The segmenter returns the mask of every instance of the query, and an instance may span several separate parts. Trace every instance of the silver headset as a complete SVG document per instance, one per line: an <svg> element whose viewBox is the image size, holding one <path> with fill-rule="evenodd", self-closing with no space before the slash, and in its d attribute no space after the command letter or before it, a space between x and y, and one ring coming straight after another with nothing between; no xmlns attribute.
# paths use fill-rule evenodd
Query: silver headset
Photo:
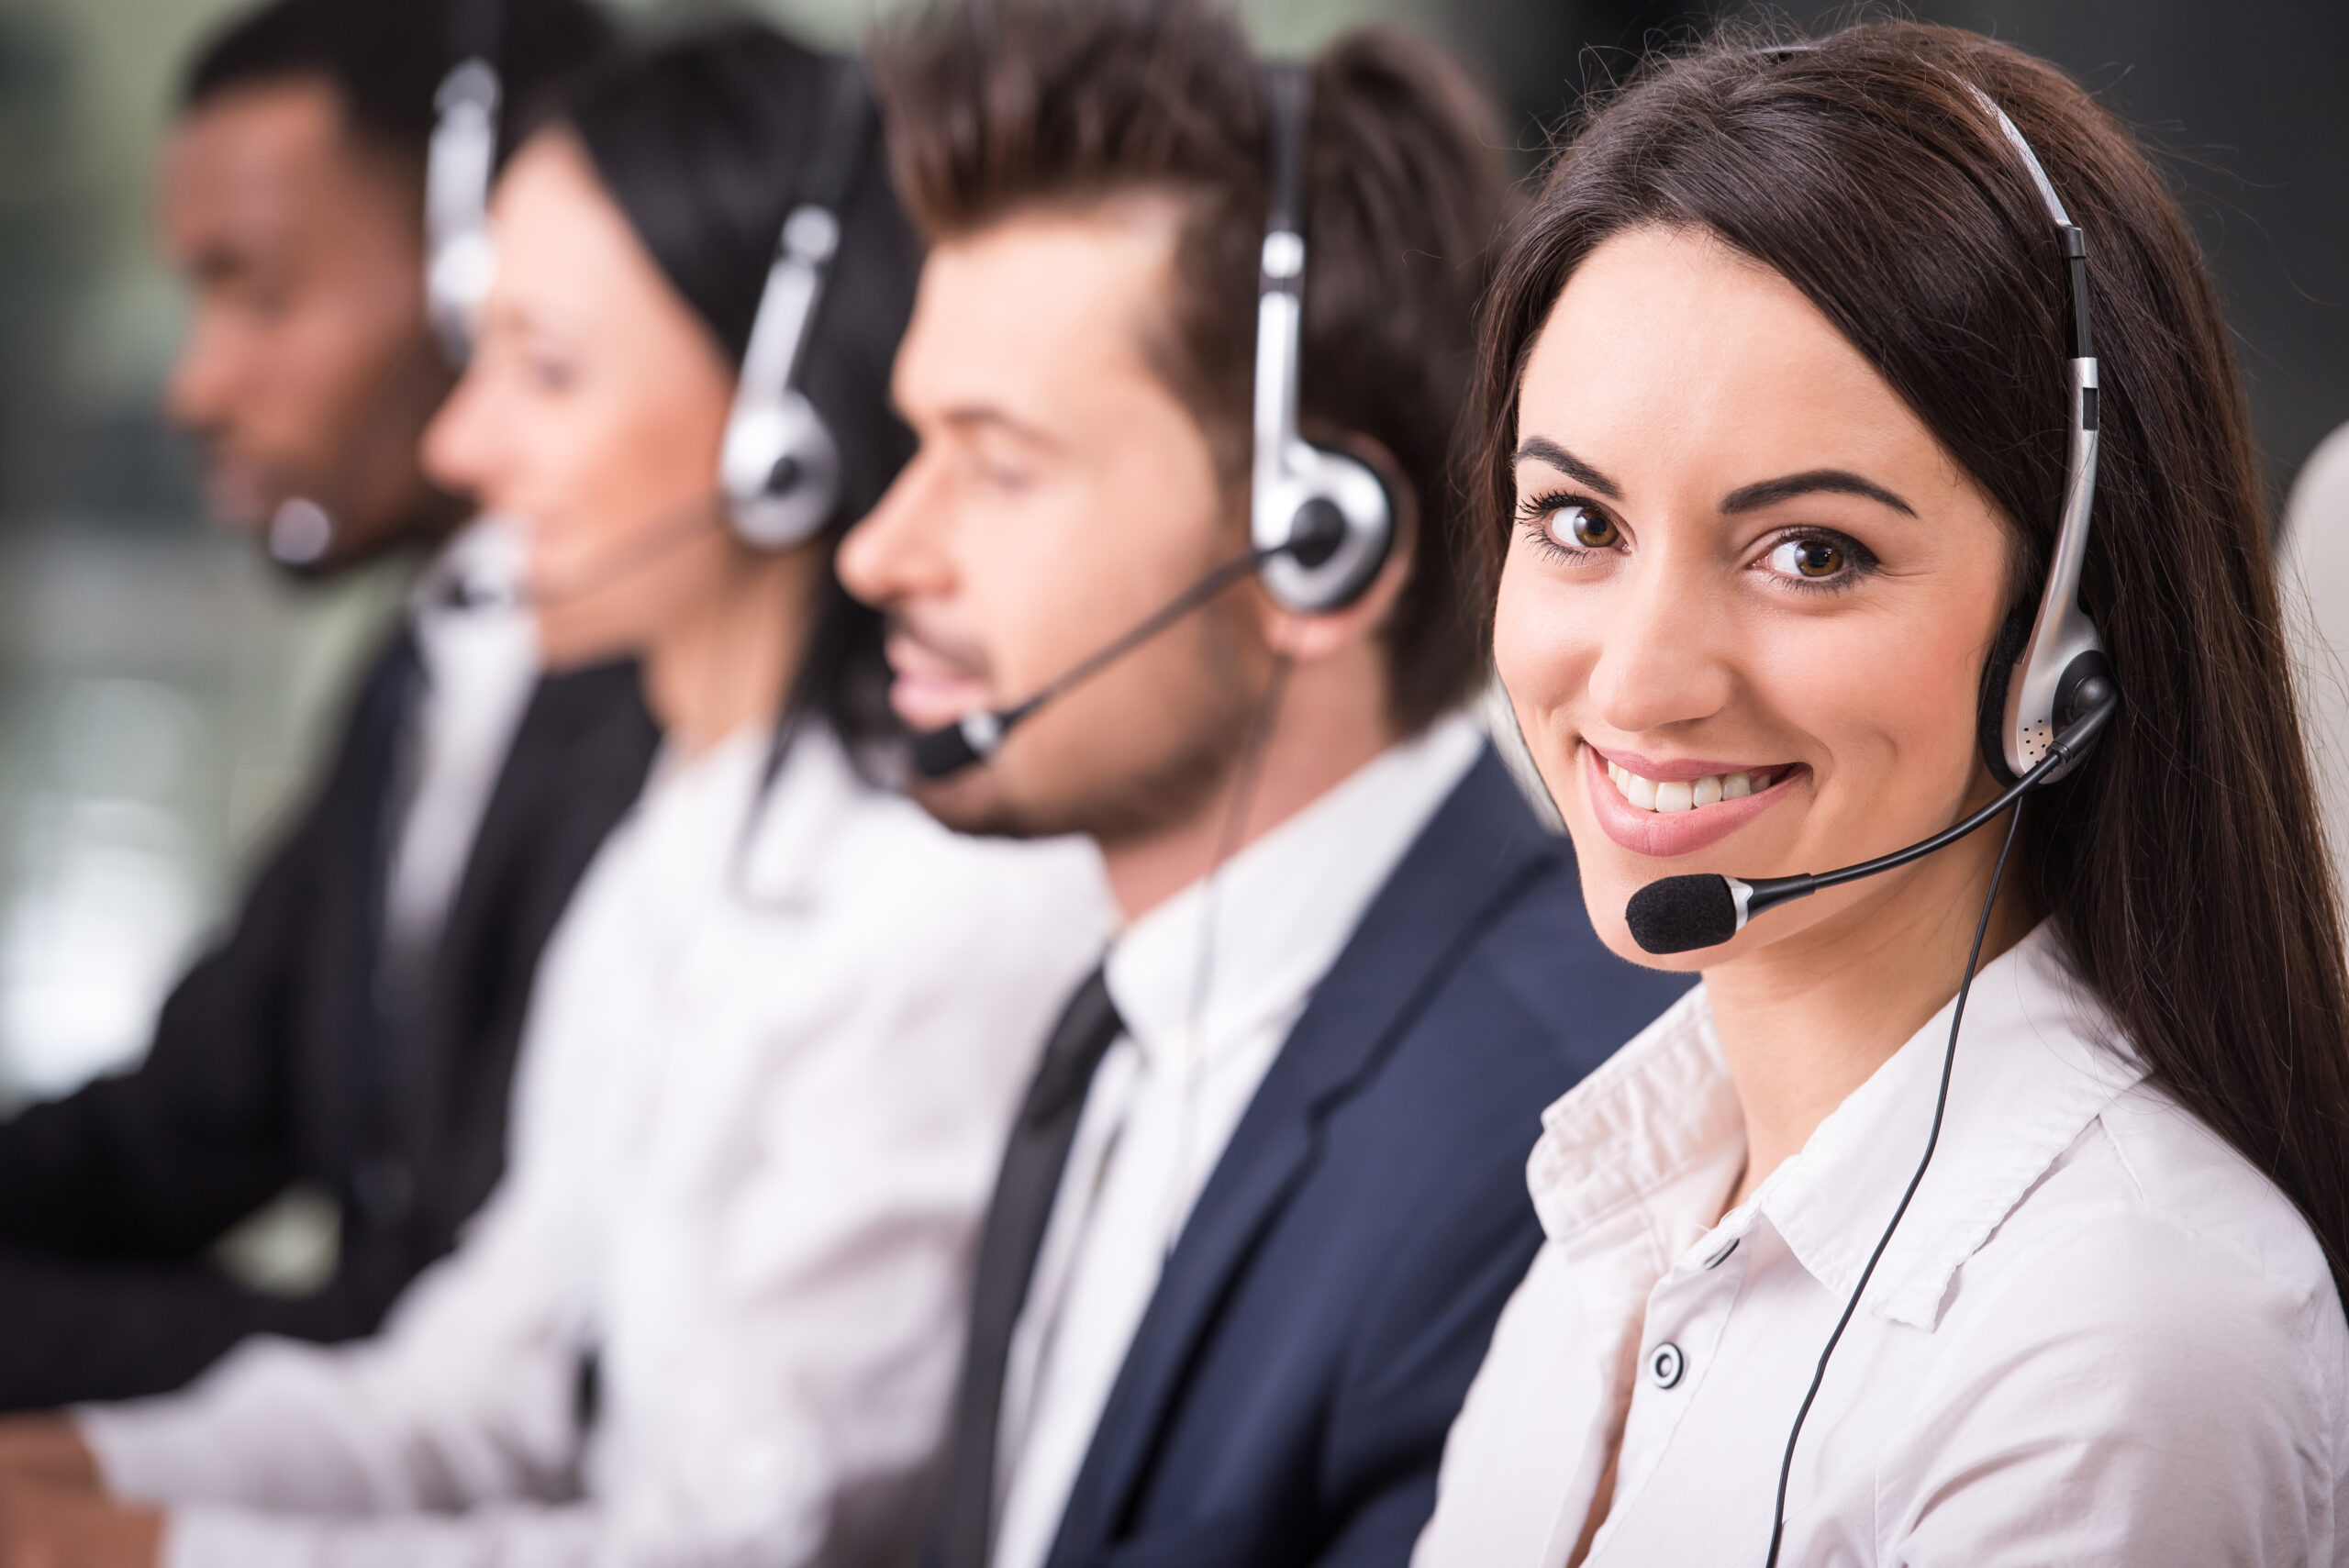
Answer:
<svg viewBox="0 0 2349 1568"><path fill-rule="evenodd" d="M2026 642L2006 678L1998 740L2005 769L2018 779L2047 757L2055 735L2069 717L2075 694L2087 678L2111 675L2100 637L2078 601L2079 584L2090 530L2099 442L2099 364L2093 351L2085 243L2028 141L1995 101L1978 88L1965 83L1970 95L1993 118L2028 172L2059 234L2071 309L2067 462L2060 523L2039 606ZM2046 776L2050 783L2076 765L2077 758L2061 763Z"/></svg>
<svg viewBox="0 0 2349 1568"><path fill-rule="evenodd" d="M494 64L500 15L493 0L477 0L458 9L457 64L443 78L435 97L436 120L429 145L426 190L427 300L429 320L450 364L462 367L469 354L473 321L493 279L495 261L487 226L488 199L494 176L502 93L500 77Z"/></svg>
<svg viewBox="0 0 2349 1568"><path fill-rule="evenodd" d="M1394 539L1394 509L1384 484L1367 464L1352 456L1310 445L1297 432L1306 251L1303 215L1311 83L1304 66L1281 65L1264 70L1271 150L1271 198L1261 261L1253 408L1251 531L1263 583L1276 603L1302 614L1330 613L1358 598L1382 568Z"/></svg>
<svg viewBox="0 0 2349 1568"><path fill-rule="evenodd" d="M823 134L803 192L785 219L753 322L722 445L718 473L734 530L744 542L759 550L787 550L813 537L833 517L841 499L841 465L838 443L797 382L842 239L845 217L875 134L876 117L860 67L844 61L838 69Z"/></svg>

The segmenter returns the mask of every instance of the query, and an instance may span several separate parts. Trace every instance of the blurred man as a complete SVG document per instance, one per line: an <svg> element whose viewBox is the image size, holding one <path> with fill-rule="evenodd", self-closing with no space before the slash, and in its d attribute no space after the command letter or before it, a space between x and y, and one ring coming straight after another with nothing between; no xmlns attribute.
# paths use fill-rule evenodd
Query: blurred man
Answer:
<svg viewBox="0 0 2349 1568"><path fill-rule="evenodd" d="M980 1254L966 1362L928 1554L933 1568L1075 1568L1101 1563L1402 1565L1431 1508L1441 1447L1502 1306L1540 1241L1521 1172L1541 1109L1661 1010L1683 984L1610 958L1590 930L1567 851L1547 837L1462 707L1484 679L1483 643L1451 550L1456 500L1446 470L1485 249L1502 215L1490 110L1432 49L1382 33L1341 41L1299 77L1261 80L1235 23L1200 0L968 0L877 63L903 194L932 243L896 384L920 451L840 559L844 582L891 615L896 706L923 738L924 803L966 830L1095 838L1128 924L1048 1043L1001 1171ZM1280 435L1278 328L1302 282L1302 432L1386 501L1297 504L1297 478L1330 469Z"/></svg>
<svg viewBox="0 0 2349 1568"><path fill-rule="evenodd" d="M657 740L629 670L539 680L529 618L481 585L501 567L494 535L457 532L466 509L423 478L417 439L452 378L426 312L425 176L437 95L454 61L478 51L497 68L507 128L603 49L606 27L583 0L277 0L217 37L195 63L163 162L162 234L193 292L193 318L168 389L169 412L203 443L210 504L224 520L252 528L281 564L316 577L394 550L430 557L413 606L367 675L328 773L259 875L225 940L184 977L164 1006L145 1064L0 1128L0 1407L28 1407L173 1388L256 1329L331 1340L370 1331L401 1286L450 1244L502 1169L508 1076L540 946L603 837L637 795ZM247 1289L210 1261L220 1237L292 1190L340 1220L332 1275L298 1298Z"/></svg>

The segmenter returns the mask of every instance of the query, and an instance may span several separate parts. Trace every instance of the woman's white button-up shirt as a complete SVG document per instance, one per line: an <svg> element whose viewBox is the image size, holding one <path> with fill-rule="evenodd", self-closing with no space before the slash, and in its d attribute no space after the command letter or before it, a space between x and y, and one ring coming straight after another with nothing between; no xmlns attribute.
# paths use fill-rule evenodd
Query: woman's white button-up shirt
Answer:
<svg viewBox="0 0 2349 1568"><path fill-rule="evenodd" d="M2349 1328L2314 1234L2275 1185L2146 1079L2044 927L1980 973L1968 1003L1939 1151L1831 1361L1791 1467L1783 1564L2330 1564L2349 1561ZM1845 1101L1748 1201L1717 1220L1745 1163L1742 1118L1700 986L1549 1111L1528 1174L1547 1241L1509 1307L1448 1444L1436 1513L1415 1555L1416 1568L1554 1568L1574 1550L1620 1432L1613 1498L1586 1559L1591 1564L1762 1563L1786 1438L1829 1335L1923 1151L1950 1020L1946 1007Z"/></svg>
<svg viewBox="0 0 2349 1568"><path fill-rule="evenodd" d="M886 1560L885 1541L908 1539L920 1468L938 1439L960 1352L970 1247L1019 1095L1051 1022L1107 939L1108 893L1089 845L1025 846L951 836L908 802L863 784L829 733L811 726L798 737L745 845L765 752L764 735L742 734L686 765L664 762L637 811L605 845L548 950L518 1073L508 1174L454 1254L419 1278L376 1339L337 1348L253 1340L184 1395L76 1413L115 1491L169 1505L168 1568L562 1568L588 1564L764 1564ZM601 1408L582 1423L580 1368L595 1357Z"/></svg>

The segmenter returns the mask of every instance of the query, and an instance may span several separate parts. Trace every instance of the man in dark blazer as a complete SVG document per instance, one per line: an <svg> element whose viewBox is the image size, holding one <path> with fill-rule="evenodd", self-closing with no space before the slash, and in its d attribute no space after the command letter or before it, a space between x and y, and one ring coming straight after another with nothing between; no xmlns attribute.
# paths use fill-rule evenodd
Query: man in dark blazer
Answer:
<svg viewBox="0 0 2349 1568"><path fill-rule="evenodd" d="M1664 1007L1683 983L1620 964L1594 938L1566 848L1545 833L1464 707L1484 681L1484 645L1451 549L1457 501L1446 472L1485 248L1503 214L1497 138L1478 96L1431 47L1381 33L1341 41L1303 74L1262 79L1234 23L1203 1L969 0L875 61L902 194L932 244L895 384L920 451L841 554L843 581L889 614L898 713L924 737L924 804L966 831L1089 834L1099 845L1126 925L1049 1041L1010 1140L980 1247L968 1347L926 1549L932 1568L1401 1566L1431 1507L1442 1446L1505 1302L1540 1243L1522 1173L1542 1109ZM1392 547L1351 588L1305 608L1274 569L1250 570L1252 434L1275 423L1252 408L1262 286L1293 287L1297 242L1267 232L1268 206L1303 211L1302 430L1381 477L1394 521ZM1284 124L1301 152L1298 203L1275 202L1265 175Z"/></svg>
<svg viewBox="0 0 2349 1568"><path fill-rule="evenodd" d="M539 679L526 620L484 637L445 555L365 678L325 778L263 866L226 937L171 993L143 1064L0 1127L0 1409L134 1396L178 1386L248 1333L265 1330L327 1340L367 1333L415 1273L448 1249L502 1170L508 1080L540 950L597 846L637 795L658 739L629 668ZM390 551L440 552L465 513L422 477L417 442L451 377L425 317L422 181L435 93L459 46L488 48L501 67L508 112L518 116L604 46L606 28L583 0L503 0L497 37L466 41L472 0L280 0L232 25L195 61L164 167L165 239L194 289L194 320L173 374L170 412L203 441L214 510L258 531L289 570L322 576ZM340 1245L329 1275L292 1296L239 1284L213 1261L219 1238L291 1190L336 1217Z"/></svg>

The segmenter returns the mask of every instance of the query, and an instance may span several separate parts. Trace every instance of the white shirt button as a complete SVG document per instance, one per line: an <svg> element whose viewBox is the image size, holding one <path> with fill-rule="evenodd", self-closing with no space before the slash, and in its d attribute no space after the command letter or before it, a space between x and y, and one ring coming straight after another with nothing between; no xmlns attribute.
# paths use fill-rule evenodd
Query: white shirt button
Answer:
<svg viewBox="0 0 2349 1568"><path fill-rule="evenodd" d="M1661 1389L1672 1389L1681 1379L1685 1371L1685 1357L1676 1343L1665 1342L1651 1351L1647 1358L1647 1370L1653 1381Z"/></svg>

